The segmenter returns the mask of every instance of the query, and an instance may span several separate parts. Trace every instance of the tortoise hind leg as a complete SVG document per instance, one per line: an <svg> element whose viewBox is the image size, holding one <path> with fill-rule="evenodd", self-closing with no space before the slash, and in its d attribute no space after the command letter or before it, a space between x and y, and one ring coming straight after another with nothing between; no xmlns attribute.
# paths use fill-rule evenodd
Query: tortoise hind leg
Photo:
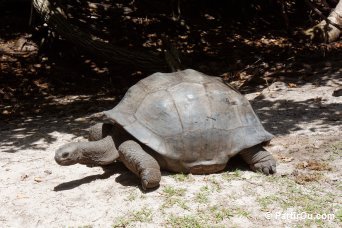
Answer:
<svg viewBox="0 0 342 228"><path fill-rule="evenodd" d="M267 175L276 173L276 162L273 156L267 151L259 144L250 148L248 148L244 150L239 153L245 161L249 164L250 168L254 171L261 172Z"/></svg>
<svg viewBox="0 0 342 228"><path fill-rule="evenodd" d="M143 150L139 144L131 140L129 140L124 142L120 145L118 149L120 157L120 161L124 163L126 167L141 179L142 188L145 190L149 188L153 188L158 186L161 179L160 167L157 161L153 157Z"/></svg>

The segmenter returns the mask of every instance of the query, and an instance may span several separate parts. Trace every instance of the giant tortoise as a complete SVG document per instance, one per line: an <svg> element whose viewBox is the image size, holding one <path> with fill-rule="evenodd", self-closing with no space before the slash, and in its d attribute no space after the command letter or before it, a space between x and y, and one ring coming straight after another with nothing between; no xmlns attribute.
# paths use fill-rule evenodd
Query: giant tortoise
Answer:
<svg viewBox="0 0 342 228"><path fill-rule="evenodd" d="M105 165L113 163L117 160L123 162L128 169L138 176L144 189L158 187L161 177L161 169L179 173L208 174L223 170L230 158L238 154L248 163L252 170L269 174L276 173L276 162L270 153L263 149L263 145L272 139L273 135L266 131L260 122L247 99L235 90L223 83L221 78L208 76L195 70L187 69L187 70L170 73L155 73L140 81L129 89L120 103L111 110L103 112L104 123L96 125L90 129L89 142L75 142L64 145L56 151L55 158L56 162L61 165L70 165L78 163L89 165Z"/></svg>

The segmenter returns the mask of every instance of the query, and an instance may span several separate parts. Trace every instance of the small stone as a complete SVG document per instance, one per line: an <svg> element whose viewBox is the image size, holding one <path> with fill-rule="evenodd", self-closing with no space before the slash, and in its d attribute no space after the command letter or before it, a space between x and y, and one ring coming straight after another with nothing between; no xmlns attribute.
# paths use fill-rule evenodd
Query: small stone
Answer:
<svg viewBox="0 0 342 228"><path fill-rule="evenodd" d="M29 197L22 193L18 193L16 197L18 199L29 198Z"/></svg>
<svg viewBox="0 0 342 228"><path fill-rule="evenodd" d="M342 96L342 89L338 89L334 91L332 95L336 97Z"/></svg>
<svg viewBox="0 0 342 228"><path fill-rule="evenodd" d="M287 163L292 161L295 159L293 157L281 156L278 158L282 161Z"/></svg>
<svg viewBox="0 0 342 228"><path fill-rule="evenodd" d="M35 176L34 181L38 183L42 182L42 179L40 177L36 177Z"/></svg>
<svg viewBox="0 0 342 228"><path fill-rule="evenodd" d="M52 171L50 170L46 170L43 172L49 175L53 174L52 173Z"/></svg>
<svg viewBox="0 0 342 228"><path fill-rule="evenodd" d="M29 177L27 174L23 174L20 179L22 180L20 181L23 181Z"/></svg>

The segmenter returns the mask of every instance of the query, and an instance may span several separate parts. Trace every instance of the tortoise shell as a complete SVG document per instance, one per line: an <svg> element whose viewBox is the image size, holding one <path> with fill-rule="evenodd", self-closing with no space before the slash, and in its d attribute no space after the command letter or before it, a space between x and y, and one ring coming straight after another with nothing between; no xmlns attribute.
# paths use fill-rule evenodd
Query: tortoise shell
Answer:
<svg viewBox="0 0 342 228"><path fill-rule="evenodd" d="M156 73L140 81L129 89L120 103L111 110L104 112L106 117L111 121L119 124L141 143L151 148L163 158L169 171L185 172L194 167L217 165L225 165L230 157L235 155L242 150L270 140L273 136L264 129L247 99L235 90L223 83L222 78L209 76L191 69L170 73Z"/></svg>

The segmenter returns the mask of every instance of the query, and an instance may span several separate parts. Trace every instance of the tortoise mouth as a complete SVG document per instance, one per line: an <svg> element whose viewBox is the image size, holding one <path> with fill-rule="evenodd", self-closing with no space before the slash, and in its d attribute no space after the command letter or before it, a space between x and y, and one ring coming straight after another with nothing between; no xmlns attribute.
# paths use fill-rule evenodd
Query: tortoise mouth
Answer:
<svg viewBox="0 0 342 228"><path fill-rule="evenodd" d="M61 156L58 154L56 154L54 158L57 164L61 165L62 166L67 166L77 164L75 163L78 163L73 160L69 158L63 158L63 156Z"/></svg>
<svg viewBox="0 0 342 228"><path fill-rule="evenodd" d="M58 165L66 166L71 165L73 165L77 163L74 158L73 160L72 157L70 153L64 151L58 150L57 149L55 156L55 160Z"/></svg>
<svg viewBox="0 0 342 228"><path fill-rule="evenodd" d="M72 165L78 163L77 161L79 160L78 157L78 149L77 144L73 143L69 143L61 147L55 152L55 156L54 158L57 164L58 164L62 166L67 166Z"/></svg>

